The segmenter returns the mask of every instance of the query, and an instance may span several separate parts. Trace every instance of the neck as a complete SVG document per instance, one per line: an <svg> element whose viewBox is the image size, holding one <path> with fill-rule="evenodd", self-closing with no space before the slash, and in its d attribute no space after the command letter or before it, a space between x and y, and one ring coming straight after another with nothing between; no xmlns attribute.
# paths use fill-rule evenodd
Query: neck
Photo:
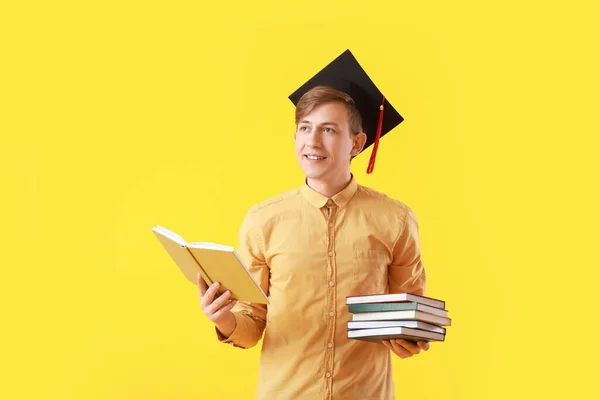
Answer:
<svg viewBox="0 0 600 400"><path fill-rule="evenodd" d="M337 179L328 181L326 180L322 180L307 178L307 184L310 188L323 195L327 197L332 197L343 190L350 182L352 178L352 174L348 171L345 175Z"/></svg>

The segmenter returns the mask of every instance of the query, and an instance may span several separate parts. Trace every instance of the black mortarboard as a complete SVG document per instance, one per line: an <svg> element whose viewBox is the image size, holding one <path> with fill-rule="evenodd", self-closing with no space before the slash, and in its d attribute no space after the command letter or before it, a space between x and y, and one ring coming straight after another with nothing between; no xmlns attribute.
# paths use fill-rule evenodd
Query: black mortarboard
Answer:
<svg viewBox="0 0 600 400"><path fill-rule="evenodd" d="M296 106L301 97L311 89L317 86L326 86L343 92L351 96L362 118L363 130L368 137L363 150L374 144L374 146L367 173L371 173L374 165L379 139L401 123L404 119L387 100L360 65L349 49L340 55L288 97Z"/></svg>

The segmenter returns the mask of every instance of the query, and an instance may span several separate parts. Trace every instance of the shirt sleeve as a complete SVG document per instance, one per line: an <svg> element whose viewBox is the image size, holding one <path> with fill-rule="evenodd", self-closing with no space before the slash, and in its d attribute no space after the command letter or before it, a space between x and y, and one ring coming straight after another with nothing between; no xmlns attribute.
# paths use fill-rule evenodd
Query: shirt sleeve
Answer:
<svg viewBox="0 0 600 400"><path fill-rule="evenodd" d="M223 343L230 344L236 347L247 349L256 345L261 338L266 325L267 306L264 304L260 304L238 301L231 311L235 317L236 325L235 329L229 337L225 337L222 333L215 328L218 340ZM247 214L240 228L238 254L248 268L250 272L261 287L265 294L269 295L269 269L266 263L264 253L264 245L260 232L260 227L251 209Z"/></svg>
<svg viewBox="0 0 600 400"><path fill-rule="evenodd" d="M389 279L390 293L410 293L418 295L425 295L426 287L426 273L421 258L418 223L415 213L410 209L408 209L402 229L394 245L392 262L389 268Z"/></svg>

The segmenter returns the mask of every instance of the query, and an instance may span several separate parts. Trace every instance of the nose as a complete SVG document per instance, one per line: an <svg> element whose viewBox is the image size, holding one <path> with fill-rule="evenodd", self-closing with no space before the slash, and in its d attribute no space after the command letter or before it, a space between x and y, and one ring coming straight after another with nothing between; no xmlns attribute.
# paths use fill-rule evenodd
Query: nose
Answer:
<svg viewBox="0 0 600 400"><path fill-rule="evenodd" d="M321 137L320 133L317 128L311 128L310 132L307 132L306 137L306 143L305 141L306 146L310 147L317 148L321 147Z"/></svg>

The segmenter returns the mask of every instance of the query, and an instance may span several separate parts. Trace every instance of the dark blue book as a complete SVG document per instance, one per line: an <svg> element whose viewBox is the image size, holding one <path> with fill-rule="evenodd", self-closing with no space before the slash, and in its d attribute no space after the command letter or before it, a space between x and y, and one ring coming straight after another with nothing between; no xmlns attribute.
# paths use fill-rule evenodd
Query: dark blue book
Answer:
<svg viewBox="0 0 600 400"><path fill-rule="evenodd" d="M382 312L391 311L402 311L413 310L420 311L442 317L448 317L448 311L415 302L395 302L391 303L380 303L358 304L348 304L348 311L352 313Z"/></svg>

